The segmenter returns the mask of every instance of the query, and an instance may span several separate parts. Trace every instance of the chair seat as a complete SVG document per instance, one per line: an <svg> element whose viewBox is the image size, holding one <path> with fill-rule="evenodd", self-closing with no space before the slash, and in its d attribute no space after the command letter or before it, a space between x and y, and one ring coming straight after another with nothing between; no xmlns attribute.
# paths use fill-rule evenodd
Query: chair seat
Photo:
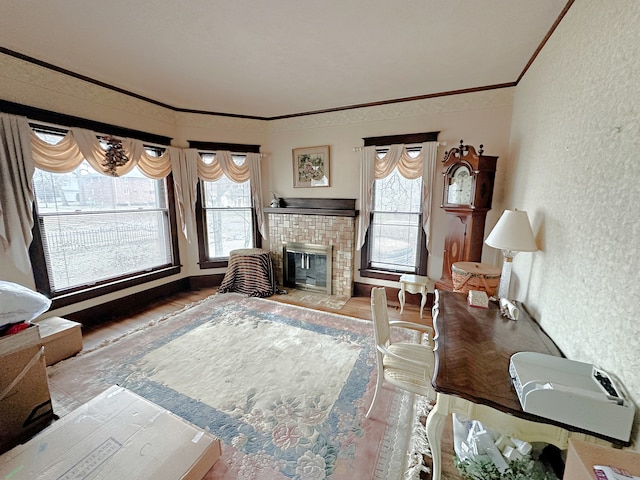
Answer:
<svg viewBox="0 0 640 480"><path fill-rule="evenodd" d="M424 364L424 363L428 364L430 368L433 368L435 361L433 350L431 346L414 343L403 342L391 343L387 348L392 353L401 357L407 358Z"/></svg>
<svg viewBox="0 0 640 480"><path fill-rule="evenodd" d="M401 357L421 362L425 365L423 366L416 365L411 362L389 355L383 355L383 366L384 378L390 383L431 399L435 399L435 393L431 384L431 373L434 369L434 365L435 361L433 352L431 348L423 345L404 343L394 343L387 347L390 352Z"/></svg>

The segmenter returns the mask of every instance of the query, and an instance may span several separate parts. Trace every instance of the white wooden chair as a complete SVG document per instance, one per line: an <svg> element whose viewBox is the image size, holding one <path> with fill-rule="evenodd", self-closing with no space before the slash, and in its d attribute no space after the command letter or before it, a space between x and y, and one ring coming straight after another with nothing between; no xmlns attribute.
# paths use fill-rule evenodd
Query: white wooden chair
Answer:
<svg viewBox="0 0 640 480"><path fill-rule="evenodd" d="M378 375L374 396L366 417L369 418L378 398L379 391L385 381L399 388L428 398L435 401L436 394L431 385L431 379L433 375L435 359L431 343L433 336L433 331L431 327L404 321L389 321L385 287L373 287L371 294L371 302L376 350L376 360ZM391 327L399 327L413 330L429 336L429 345L405 342L392 342L391 335Z"/></svg>

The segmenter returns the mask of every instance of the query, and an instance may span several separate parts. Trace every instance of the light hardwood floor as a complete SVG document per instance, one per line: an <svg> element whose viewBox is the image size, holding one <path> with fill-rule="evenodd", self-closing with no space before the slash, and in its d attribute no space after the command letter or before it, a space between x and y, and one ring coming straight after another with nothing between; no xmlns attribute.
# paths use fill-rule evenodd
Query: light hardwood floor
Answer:
<svg viewBox="0 0 640 480"><path fill-rule="evenodd" d="M83 343L85 349L91 349L104 341L118 337L130 331L181 309L216 293L217 287L180 292L155 303L147 309L131 316L118 319L96 326L87 327L83 328ZM369 297L353 297L339 310L301 303L290 298L285 295L274 295L269 299L302 306L367 320L371 320L371 309ZM421 320L419 313L419 309L417 305L406 304L402 315L401 315L398 301L388 301L390 319L400 319L427 325L431 325L431 316L429 310L426 306Z"/></svg>

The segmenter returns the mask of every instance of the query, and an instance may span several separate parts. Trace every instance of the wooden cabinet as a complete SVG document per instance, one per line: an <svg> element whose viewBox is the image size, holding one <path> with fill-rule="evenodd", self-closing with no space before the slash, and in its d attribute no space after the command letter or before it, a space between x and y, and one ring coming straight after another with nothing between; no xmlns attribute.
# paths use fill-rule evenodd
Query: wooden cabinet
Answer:
<svg viewBox="0 0 640 480"><path fill-rule="evenodd" d="M462 139L460 145L445 153L443 169L444 188L441 206L449 216L448 228L445 238L442 275L437 285L438 288L452 290L451 265L456 262L465 261L477 262L481 261L485 225L487 212L491 209L496 167L498 157L484 155L482 144L477 152L473 146L463 144Z"/></svg>

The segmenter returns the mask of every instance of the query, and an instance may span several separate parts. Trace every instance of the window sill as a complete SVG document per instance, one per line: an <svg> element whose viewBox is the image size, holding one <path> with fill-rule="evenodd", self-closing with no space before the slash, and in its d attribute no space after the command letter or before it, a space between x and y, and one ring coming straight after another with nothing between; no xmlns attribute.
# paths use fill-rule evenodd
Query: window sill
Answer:
<svg viewBox="0 0 640 480"><path fill-rule="evenodd" d="M223 259L211 260L201 261L199 264L200 269L228 268L228 263L229 261L227 257Z"/></svg>
<svg viewBox="0 0 640 480"><path fill-rule="evenodd" d="M396 282L399 281L400 277L404 273L395 272L391 272L378 270L368 269L360 269L360 276L362 277L373 278L381 280L394 281Z"/></svg>
<svg viewBox="0 0 640 480"><path fill-rule="evenodd" d="M181 269L181 265L176 265L116 281L64 294L52 297L52 301L51 310L57 309L66 306L115 292L134 286L146 283L180 273Z"/></svg>

